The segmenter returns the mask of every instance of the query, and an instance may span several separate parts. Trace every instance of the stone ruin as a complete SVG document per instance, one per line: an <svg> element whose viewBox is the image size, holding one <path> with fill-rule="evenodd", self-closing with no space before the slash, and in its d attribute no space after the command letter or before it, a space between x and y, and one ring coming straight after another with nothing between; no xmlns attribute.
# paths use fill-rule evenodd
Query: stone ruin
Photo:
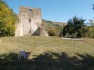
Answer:
<svg viewBox="0 0 94 70"><path fill-rule="evenodd" d="M22 5L19 10L20 10L18 16L18 20L16 24L16 27L15 36L29 36L33 35L40 36L48 36L48 34L45 29L46 28L42 26L41 12L41 9L37 8L23 7Z"/></svg>

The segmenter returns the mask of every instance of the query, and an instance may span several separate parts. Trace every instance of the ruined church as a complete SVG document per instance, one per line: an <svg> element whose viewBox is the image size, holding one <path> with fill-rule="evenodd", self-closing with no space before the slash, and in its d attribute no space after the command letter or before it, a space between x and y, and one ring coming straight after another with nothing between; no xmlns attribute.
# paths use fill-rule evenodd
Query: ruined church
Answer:
<svg viewBox="0 0 94 70"><path fill-rule="evenodd" d="M17 21L16 25L15 36L29 36L33 35L40 36L48 36L47 31L46 33L45 27L42 26L41 12L41 9L37 8L25 7L21 6L19 10L18 18Z"/></svg>

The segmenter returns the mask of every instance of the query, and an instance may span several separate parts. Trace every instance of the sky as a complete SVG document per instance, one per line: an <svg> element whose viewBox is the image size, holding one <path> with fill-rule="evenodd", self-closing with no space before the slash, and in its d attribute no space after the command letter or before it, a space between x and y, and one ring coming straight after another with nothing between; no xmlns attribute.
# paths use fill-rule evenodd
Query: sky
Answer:
<svg viewBox="0 0 94 70"><path fill-rule="evenodd" d="M93 19L94 15L94 10L92 10L92 6L94 2L94 0L4 0L9 6L9 7L13 9L14 12L18 14L19 12L19 7L22 6L26 6L36 8L41 8L42 15L42 19L44 19L57 22L66 22L70 19L71 19L75 16L79 17L77 18L82 18L86 20L87 22L89 19Z"/></svg>

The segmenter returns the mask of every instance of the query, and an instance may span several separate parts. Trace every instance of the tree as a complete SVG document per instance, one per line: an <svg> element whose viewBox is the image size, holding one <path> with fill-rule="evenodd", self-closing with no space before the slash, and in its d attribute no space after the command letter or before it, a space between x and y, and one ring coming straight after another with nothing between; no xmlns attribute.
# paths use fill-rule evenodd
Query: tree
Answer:
<svg viewBox="0 0 94 70"><path fill-rule="evenodd" d="M90 22L90 26L94 26L94 20L90 19L89 22L90 20L89 24Z"/></svg>
<svg viewBox="0 0 94 70"><path fill-rule="evenodd" d="M63 28L63 36L68 37L84 37L87 31L86 27L84 23L85 20L84 20L80 18L74 17L74 18L69 20L67 25Z"/></svg>
<svg viewBox="0 0 94 70"><path fill-rule="evenodd" d="M94 26L89 26L87 27L88 31L86 35L86 37L90 38L94 38Z"/></svg>
<svg viewBox="0 0 94 70"><path fill-rule="evenodd" d="M16 19L16 15L13 11L13 10L9 8L7 4L2 0L0 0L0 36L13 36L15 32L15 25Z"/></svg>
<svg viewBox="0 0 94 70"><path fill-rule="evenodd" d="M88 31L86 35L86 37L93 38L94 38L94 20L90 19L89 22L90 26L87 27Z"/></svg>
<svg viewBox="0 0 94 70"><path fill-rule="evenodd" d="M94 9L94 3L93 5L93 11Z"/></svg>

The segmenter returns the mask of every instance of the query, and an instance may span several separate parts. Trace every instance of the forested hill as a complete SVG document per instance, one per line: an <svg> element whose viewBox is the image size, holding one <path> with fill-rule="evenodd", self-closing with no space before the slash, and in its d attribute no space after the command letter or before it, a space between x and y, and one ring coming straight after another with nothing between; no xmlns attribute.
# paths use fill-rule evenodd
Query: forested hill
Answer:
<svg viewBox="0 0 94 70"><path fill-rule="evenodd" d="M46 26L46 29L49 35L52 36L56 36L60 34L58 33L61 33L63 29L63 28L66 24L67 23L59 22L55 22L42 19L42 24L45 28Z"/></svg>
<svg viewBox="0 0 94 70"><path fill-rule="evenodd" d="M48 27L51 26L58 26L62 27L66 25L66 23L62 22L58 22L50 21L43 19L42 18L42 23Z"/></svg>

